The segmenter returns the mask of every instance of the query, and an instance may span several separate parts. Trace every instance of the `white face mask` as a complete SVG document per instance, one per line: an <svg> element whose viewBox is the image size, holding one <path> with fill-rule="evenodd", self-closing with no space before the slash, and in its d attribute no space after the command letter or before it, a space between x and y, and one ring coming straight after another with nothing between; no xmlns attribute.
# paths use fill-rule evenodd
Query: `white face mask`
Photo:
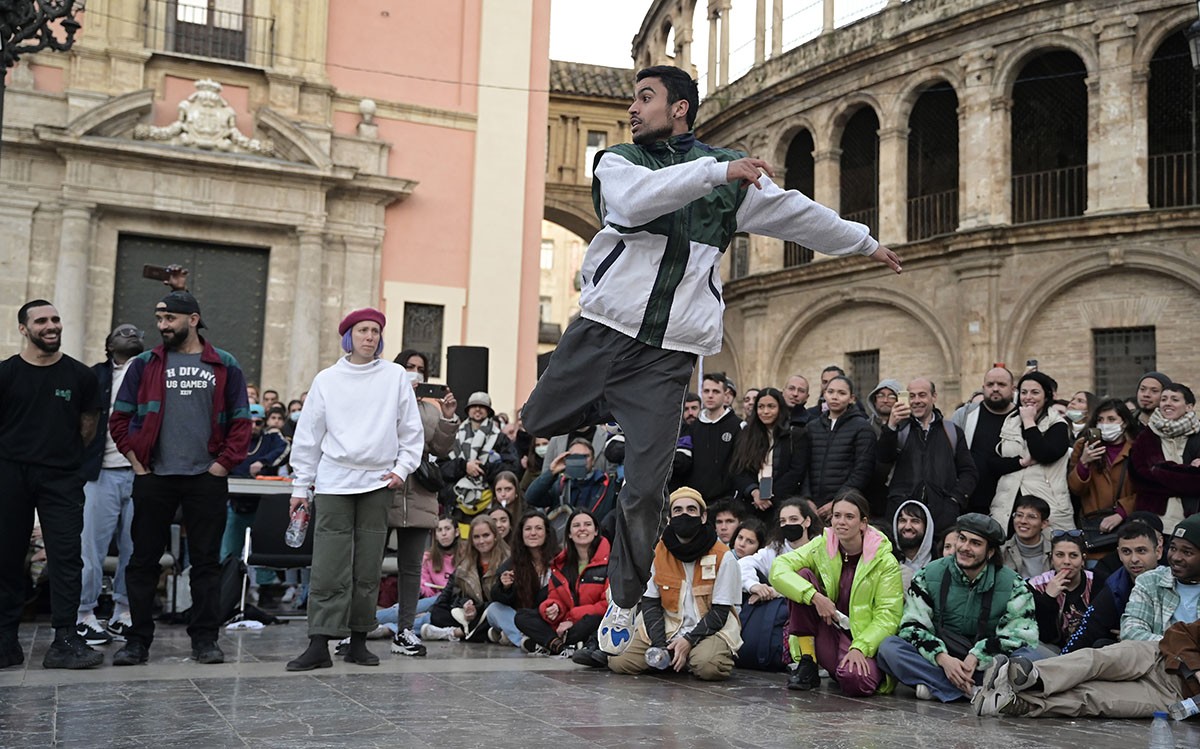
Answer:
<svg viewBox="0 0 1200 749"><path fill-rule="evenodd" d="M1085 416L1084 412L1077 410L1069 410L1065 412L1065 417L1072 422L1078 423L1082 421Z"/></svg>
<svg viewBox="0 0 1200 749"><path fill-rule="evenodd" d="M547 455L548 445L537 445L534 449L535 454L539 457L543 458Z"/></svg>
<svg viewBox="0 0 1200 749"><path fill-rule="evenodd" d="M405 374L411 385L421 384L425 382L425 375L419 372L406 371Z"/></svg>
<svg viewBox="0 0 1200 749"><path fill-rule="evenodd" d="M1102 441L1109 443L1115 442L1123 435L1124 429L1123 424L1117 424L1105 423L1099 425Z"/></svg>

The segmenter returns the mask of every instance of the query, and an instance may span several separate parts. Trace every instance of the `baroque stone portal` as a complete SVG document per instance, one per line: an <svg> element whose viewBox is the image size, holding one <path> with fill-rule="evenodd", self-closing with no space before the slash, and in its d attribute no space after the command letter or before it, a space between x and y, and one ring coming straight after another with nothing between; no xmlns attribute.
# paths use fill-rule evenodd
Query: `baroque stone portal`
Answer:
<svg viewBox="0 0 1200 749"><path fill-rule="evenodd" d="M250 153L269 156L274 154L274 144L269 140L253 139L240 132L236 126L236 112L220 94L222 87L219 82L209 79L195 81L196 92L179 104L179 117L175 122L165 127L140 124L134 129L133 138L140 140L166 141L174 145L183 145L202 149L236 153Z"/></svg>

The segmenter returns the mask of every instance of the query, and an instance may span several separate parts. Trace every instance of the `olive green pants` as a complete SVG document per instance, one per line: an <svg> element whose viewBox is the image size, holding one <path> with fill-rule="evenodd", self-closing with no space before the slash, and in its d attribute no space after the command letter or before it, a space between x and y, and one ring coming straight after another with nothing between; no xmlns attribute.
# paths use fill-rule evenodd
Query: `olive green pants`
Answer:
<svg viewBox="0 0 1200 749"><path fill-rule="evenodd" d="M375 615L387 532L387 512L391 505L394 492L388 489L380 489L361 494L349 495L318 494L315 498L315 525L309 599L307 609L309 635L321 635L338 639L346 637L352 632L369 632L377 627Z"/></svg>

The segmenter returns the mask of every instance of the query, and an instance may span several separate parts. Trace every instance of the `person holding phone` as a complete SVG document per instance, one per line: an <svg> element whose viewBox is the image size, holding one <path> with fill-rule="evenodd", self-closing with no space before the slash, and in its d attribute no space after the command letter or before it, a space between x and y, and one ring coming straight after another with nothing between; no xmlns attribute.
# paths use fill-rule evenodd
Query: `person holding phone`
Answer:
<svg viewBox="0 0 1200 749"><path fill-rule="evenodd" d="M761 519L770 520L777 512L776 497L786 498L795 493L802 477L799 467L793 470L792 461L791 434L783 394L775 388L762 388L747 416L747 425L737 436L730 464L730 471L738 499L749 510Z"/></svg>
<svg viewBox="0 0 1200 749"><path fill-rule="evenodd" d="M1074 444L1069 461L1068 484L1071 491L1080 501L1081 526L1089 535L1110 534L1136 509L1137 495L1136 479L1130 470L1129 458L1138 425L1135 418L1120 399L1109 399L1100 403L1086 425L1079 440Z"/></svg>
<svg viewBox="0 0 1200 749"><path fill-rule="evenodd" d="M526 503L530 506L551 510L561 505L573 508L584 508L593 513L598 524L602 526L604 519L615 507L616 490L608 475L594 468L593 444L587 438L575 438L569 445L567 451L555 457L541 474L529 487L525 494Z"/></svg>

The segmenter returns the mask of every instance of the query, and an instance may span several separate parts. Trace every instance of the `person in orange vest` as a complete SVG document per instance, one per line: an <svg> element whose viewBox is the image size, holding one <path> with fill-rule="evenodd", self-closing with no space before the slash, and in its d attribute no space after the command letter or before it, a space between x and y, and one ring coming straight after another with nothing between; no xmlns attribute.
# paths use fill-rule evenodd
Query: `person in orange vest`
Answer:
<svg viewBox="0 0 1200 749"><path fill-rule="evenodd" d="M736 607L741 601L740 571L733 553L717 537L715 529L707 523L707 504L699 492L689 487L681 487L670 495L670 521L655 549L650 578L643 596L632 639L622 654L608 657L608 667L616 673L639 674L648 669L686 671L703 680L724 680L732 673L735 655L741 646L740 624Z"/></svg>

